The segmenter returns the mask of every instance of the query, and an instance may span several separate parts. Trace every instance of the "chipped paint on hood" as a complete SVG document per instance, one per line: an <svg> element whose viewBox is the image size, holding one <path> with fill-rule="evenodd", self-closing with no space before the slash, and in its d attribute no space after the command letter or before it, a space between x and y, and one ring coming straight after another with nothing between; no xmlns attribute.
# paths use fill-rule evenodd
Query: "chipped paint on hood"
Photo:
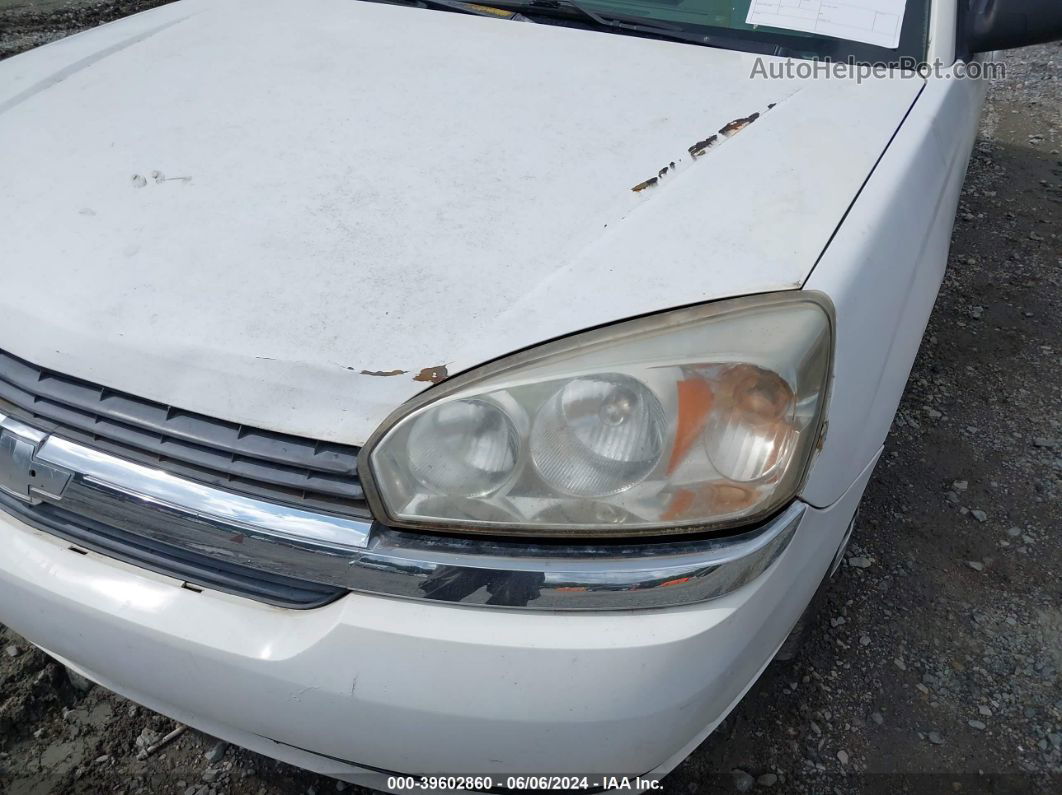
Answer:
<svg viewBox="0 0 1062 795"><path fill-rule="evenodd" d="M750 78L755 56L698 46L396 6L333 0L300 3L184 0L27 53L0 64L1 252L0 347L47 367L183 408L276 430L358 444L397 406L444 377L537 342L632 316L722 297L799 287L921 86L917 80L791 82Z"/></svg>

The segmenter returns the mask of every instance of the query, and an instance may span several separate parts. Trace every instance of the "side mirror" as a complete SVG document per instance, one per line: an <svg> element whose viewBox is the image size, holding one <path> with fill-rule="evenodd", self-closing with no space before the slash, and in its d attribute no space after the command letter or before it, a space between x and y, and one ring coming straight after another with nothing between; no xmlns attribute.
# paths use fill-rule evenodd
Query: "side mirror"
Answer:
<svg viewBox="0 0 1062 795"><path fill-rule="evenodd" d="M967 49L972 53L1014 48L1054 41L1062 39L1062 2L1058 0L971 0L967 18Z"/></svg>

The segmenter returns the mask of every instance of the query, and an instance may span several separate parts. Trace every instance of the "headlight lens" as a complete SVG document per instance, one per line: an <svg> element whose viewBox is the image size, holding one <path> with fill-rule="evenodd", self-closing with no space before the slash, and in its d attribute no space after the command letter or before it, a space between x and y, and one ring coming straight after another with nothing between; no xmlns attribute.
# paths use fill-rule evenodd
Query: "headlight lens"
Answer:
<svg viewBox="0 0 1062 795"><path fill-rule="evenodd" d="M761 518L795 496L817 440L828 384L832 339L831 309L827 299L815 293L795 292L732 300L671 312L569 337L463 375L428 391L394 415L362 450L363 474L377 518L401 526L474 530L504 534L631 535L721 528Z"/></svg>

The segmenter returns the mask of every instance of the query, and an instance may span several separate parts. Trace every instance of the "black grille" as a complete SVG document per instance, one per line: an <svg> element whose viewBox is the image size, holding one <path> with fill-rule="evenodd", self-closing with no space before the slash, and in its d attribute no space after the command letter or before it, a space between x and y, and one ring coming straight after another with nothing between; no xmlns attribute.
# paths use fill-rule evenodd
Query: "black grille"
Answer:
<svg viewBox="0 0 1062 795"><path fill-rule="evenodd" d="M231 423L118 392L105 387L43 369L0 350L0 411L51 433L203 483L273 501L336 514L367 517L369 513L357 472L357 447L312 440Z"/></svg>

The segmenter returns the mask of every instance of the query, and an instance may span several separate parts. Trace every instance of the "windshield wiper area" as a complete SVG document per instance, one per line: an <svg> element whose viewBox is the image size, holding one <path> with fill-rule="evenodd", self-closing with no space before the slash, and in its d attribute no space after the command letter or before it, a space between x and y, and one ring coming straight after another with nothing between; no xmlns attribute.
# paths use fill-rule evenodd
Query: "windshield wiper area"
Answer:
<svg viewBox="0 0 1062 795"><path fill-rule="evenodd" d="M367 0L384 4L407 5L517 21L542 22L549 20L563 20L574 21L593 29L607 30L660 39L691 43L705 46L737 50L765 55L786 55L788 49L778 45L732 35L720 35L699 32L684 26L642 17L594 10L574 0L501 0L484 4L454 0Z"/></svg>
<svg viewBox="0 0 1062 795"><path fill-rule="evenodd" d="M467 14L519 21L530 21L527 17L513 10L501 8L491 5L467 2L462 2L458 0L369 0L369 2L378 2L383 4L410 5L426 8L433 8Z"/></svg>
<svg viewBox="0 0 1062 795"><path fill-rule="evenodd" d="M646 18L612 13L603 14L573 0L526 0L526 4L530 9L549 10L557 10L568 9L589 21L605 27L617 27L643 29L649 29L668 33L675 32L681 33L685 32L680 26Z"/></svg>
<svg viewBox="0 0 1062 795"><path fill-rule="evenodd" d="M530 16L533 22L536 14L549 17L578 20L594 28L620 31L655 38L699 44L705 46L735 49L759 54L772 55L782 54L784 49L775 44L752 40L737 36L702 33L684 26L642 17L595 10L574 0L500 0L492 5L499 8L518 9Z"/></svg>

